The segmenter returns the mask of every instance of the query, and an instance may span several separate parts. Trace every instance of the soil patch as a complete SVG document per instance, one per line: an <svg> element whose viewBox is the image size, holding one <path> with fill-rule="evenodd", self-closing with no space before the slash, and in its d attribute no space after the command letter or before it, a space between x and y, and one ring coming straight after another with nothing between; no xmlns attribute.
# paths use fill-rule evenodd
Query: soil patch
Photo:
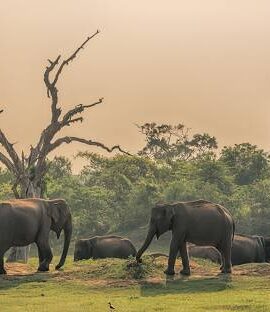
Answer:
<svg viewBox="0 0 270 312"><path fill-rule="evenodd" d="M126 287L145 283L158 284L166 282L168 280L189 279L190 277L184 277L179 274L181 267L181 260L177 260L175 269L176 275L172 277L165 276L163 272L167 264L167 258L162 256L151 260L150 266L152 270L148 271L146 275L141 278L133 278L129 271L130 260L120 260L109 259L110 262L103 260L98 260L88 264L86 263L69 265L61 271L55 271L51 265L51 272L45 273L36 273L36 266L20 263L6 263L5 266L8 274L1 277L0 280L18 280L28 278L34 281L39 281L43 279L46 281L50 280L57 282L76 282L81 283L95 287ZM208 277L218 278L218 276L225 276L220 274L219 266L212 263L206 260L190 259L191 272L191 278L195 279L210 278ZM270 276L270 263L259 263L257 264L246 264L233 267L233 273L231 277L236 276ZM134 265L130 266L134 271Z"/></svg>

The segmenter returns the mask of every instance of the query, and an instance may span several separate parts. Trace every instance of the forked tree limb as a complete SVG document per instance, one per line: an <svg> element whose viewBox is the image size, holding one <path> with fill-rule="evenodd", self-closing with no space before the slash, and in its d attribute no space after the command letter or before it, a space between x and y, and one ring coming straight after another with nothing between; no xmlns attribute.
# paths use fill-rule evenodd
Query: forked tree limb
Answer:
<svg viewBox="0 0 270 312"><path fill-rule="evenodd" d="M61 57L61 55L60 55L53 61L52 62L49 58L48 61L50 64L46 69L44 75L44 80L47 90L47 96L52 98L51 110L52 112L52 122L57 121L61 113L61 109L57 109L58 99L58 91L56 87L57 82L61 73L62 73L63 67L67 65L74 59L75 59L80 50L83 49L87 42L97 35L100 31L98 29L94 34L90 36L82 43L80 47L75 50L76 51L72 53L72 55L62 62L58 69L52 82L50 80L50 74L55 68L58 64Z"/></svg>
<svg viewBox="0 0 270 312"><path fill-rule="evenodd" d="M41 155L39 163L41 164L44 160L42 159L46 149L46 145L48 145L54 137L56 133L60 131L62 127L67 126L77 121L82 121L82 118L76 118L72 119L73 116L84 111L84 109L92 107L101 103L102 99L92 104L88 105L79 105L72 109L66 113L61 121L58 120L62 112L60 108L57 107L58 103L58 91L56 85L60 75L65 65L67 65L74 59L75 59L80 50L94 37L99 33L98 29L94 34L90 36L65 60L61 64L56 72L55 77L50 80L50 75L60 62L61 54L53 61L49 59L49 66L47 66L44 75L44 80L47 90L47 94L51 99L51 123L47 127L42 133L40 137L39 141L36 147L32 149L31 155L29 156L30 160L36 159L40 153Z"/></svg>

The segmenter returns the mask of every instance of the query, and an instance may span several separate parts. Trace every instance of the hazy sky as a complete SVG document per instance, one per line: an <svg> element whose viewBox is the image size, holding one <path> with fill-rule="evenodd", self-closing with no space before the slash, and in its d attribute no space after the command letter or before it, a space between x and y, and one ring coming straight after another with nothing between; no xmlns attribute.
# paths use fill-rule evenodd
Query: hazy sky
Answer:
<svg viewBox="0 0 270 312"><path fill-rule="evenodd" d="M146 0L129 1L125 0L48 0L44 1L30 0L0 1L0 105L6 112L0 116L0 125L19 150L36 142L38 135L49 120L50 109L43 81L43 74L48 58L54 59L59 53L66 57L98 28L102 33L91 42L75 61L67 67L58 86L61 106L67 109L79 103L90 103L101 97L105 99L104 104L85 113L85 122L68 129L65 133L99 140L110 145L116 143L133 153L143 145L142 137L134 125L152 121L160 123L183 123L196 132L206 132L217 137L220 146L248 141L269 150L270 144L270 2L259 0ZM88 148L77 143L60 148L57 153L72 156L79 150Z"/></svg>

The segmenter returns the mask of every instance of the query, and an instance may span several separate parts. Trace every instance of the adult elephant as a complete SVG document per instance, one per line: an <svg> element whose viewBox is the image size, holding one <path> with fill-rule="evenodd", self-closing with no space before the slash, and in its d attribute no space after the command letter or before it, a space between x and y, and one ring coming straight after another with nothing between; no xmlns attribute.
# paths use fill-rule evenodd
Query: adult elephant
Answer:
<svg viewBox="0 0 270 312"><path fill-rule="evenodd" d="M65 238L63 250L61 258L55 269L58 269L64 265L69 246L72 232L72 227L71 214L67 203L61 199L52 200L36 199L15 199L13 200L5 201L0 203L0 274L5 274L3 259L4 254L11 246L26 246L35 242L38 248L39 262L38 271L48 271L53 255L49 243L49 233L52 229L57 235L58 239L62 230L64 230Z"/></svg>
<svg viewBox="0 0 270 312"><path fill-rule="evenodd" d="M270 238L264 238L263 236L253 235L235 234L234 239L232 244L231 257L231 261L233 266L247 263L255 263L270 262ZM221 256L218 250L211 246L189 246L188 251L190 256L200 258L205 258L210 260L216 263L221 263Z"/></svg>
<svg viewBox="0 0 270 312"><path fill-rule="evenodd" d="M216 247L220 252L222 256L222 260L221 273L231 273L231 247L234 234L234 222L232 217L228 210L221 206L204 200L196 200L198 201L180 202L169 204L160 204L155 206L151 212L151 217L148 234L143 245L136 255L137 262L141 262L140 258L146 249L147 249L155 235L157 238L168 230L172 230L172 237L170 245L170 249L168 262L168 266L164 273L171 275L175 274L174 268L176 257L179 250L182 260L183 268L180 273L186 275L190 275L190 269L186 243L188 242L199 245L210 245Z"/></svg>
<svg viewBox="0 0 270 312"><path fill-rule="evenodd" d="M267 248L269 243L267 238L265 240L263 236L237 234L234 239L232 247L232 265L238 265L246 263L257 263L266 262L269 257L269 252Z"/></svg>
<svg viewBox="0 0 270 312"><path fill-rule="evenodd" d="M93 258L93 259L104 258L127 258L130 256L136 256L136 250L134 246L131 241L125 238L118 236L111 236L97 236L87 239L81 239L76 242L75 246L74 257L74 261Z"/></svg>

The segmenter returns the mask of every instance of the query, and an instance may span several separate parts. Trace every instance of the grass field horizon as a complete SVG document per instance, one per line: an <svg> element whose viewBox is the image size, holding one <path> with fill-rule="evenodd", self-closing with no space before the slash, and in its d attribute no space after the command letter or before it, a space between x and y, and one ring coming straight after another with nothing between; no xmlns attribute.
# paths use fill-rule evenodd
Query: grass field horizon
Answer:
<svg viewBox="0 0 270 312"><path fill-rule="evenodd" d="M232 275L220 275L218 266L206 260L191 259L192 276L188 277L183 277L179 274L181 261L177 261L176 269L177 273L174 277L166 277L163 273L167 260L164 256L156 259L146 256L141 266L136 266L133 259L124 260L120 259L87 260L73 263L72 257L68 257L65 267L60 271L55 271L53 266L57 263L58 257L53 260L49 273L36 273L37 259L32 257L28 264L7 264L8 275L0 277L0 301L1 311L109 311L108 301L112 303L116 311L193 311L197 312L204 311L270 311L270 286L269 282L270 272L270 264L266 263L260 264L248 264L235 267Z"/></svg>

